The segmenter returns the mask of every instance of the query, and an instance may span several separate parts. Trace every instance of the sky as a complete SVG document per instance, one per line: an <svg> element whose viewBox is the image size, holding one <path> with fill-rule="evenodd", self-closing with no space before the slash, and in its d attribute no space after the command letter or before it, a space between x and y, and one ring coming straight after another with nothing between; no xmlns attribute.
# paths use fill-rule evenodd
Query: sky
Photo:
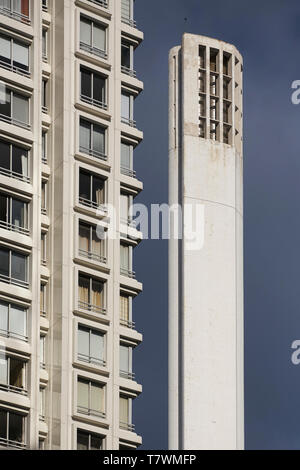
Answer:
<svg viewBox="0 0 300 470"><path fill-rule="evenodd" d="M300 238L299 208L300 204L300 107L291 103L291 85L294 80L300 80L300 0L216 0L212 2L200 0L136 0L135 15L139 29L145 32L145 40L135 52L135 68L140 79L144 81L145 90L136 101L135 116L139 128L144 131L144 142L135 150L134 161L138 178L144 182L144 190L135 201L148 205L167 202L168 196L168 53L170 48L181 43L182 34L186 32L214 37L234 44L244 57L244 267L245 295L245 436L247 449L300 449L300 367L291 363L291 343L300 338L300 251L298 247ZM168 297L167 242L159 240L146 240L136 249L134 261L137 278L144 283L144 291L134 302L134 315L138 330L144 334L144 341L134 353L134 368L138 382L143 383L143 394L134 402L134 422L138 433L143 435L143 449L167 449L167 394Z"/></svg>

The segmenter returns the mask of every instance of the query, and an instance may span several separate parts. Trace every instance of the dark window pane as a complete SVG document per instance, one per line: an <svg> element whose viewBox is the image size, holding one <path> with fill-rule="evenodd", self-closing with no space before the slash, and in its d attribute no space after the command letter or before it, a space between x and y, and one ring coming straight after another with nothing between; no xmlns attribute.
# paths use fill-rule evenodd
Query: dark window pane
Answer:
<svg viewBox="0 0 300 470"><path fill-rule="evenodd" d="M26 282L27 278L26 273L26 256L23 255L15 252L12 252L11 261L11 277L14 279Z"/></svg>
<svg viewBox="0 0 300 470"><path fill-rule="evenodd" d="M103 155L105 155L105 128L104 130L101 126L95 125L93 127L93 150L102 154Z"/></svg>
<svg viewBox="0 0 300 470"><path fill-rule="evenodd" d="M0 275L8 277L9 275L9 251L4 249L0 249Z"/></svg>
<svg viewBox="0 0 300 470"><path fill-rule="evenodd" d="M79 431L77 433L77 450L89 450L89 435L83 432Z"/></svg>
<svg viewBox="0 0 300 470"><path fill-rule="evenodd" d="M27 176L28 172L27 173L28 163L28 152L25 150L19 147L13 146L12 151L12 171L18 174L23 176Z"/></svg>
<svg viewBox="0 0 300 470"><path fill-rule="evenodd" d="M9 416L9 440L11 441L18 442L22 442L23 440L23 418L21 415L10 413Z"/></svg>
<svg viewBox="0 0 300 470"><path fill-rule="evenodd" d="M80 173L79 190L79 194L80 198L83 198L89 200L91 199L90 188L90 176L89 174L82 171Z"/></svg>
<svg viewBox="0 0 300 470"><path fill-rule="evenodd" d="M15 359L14 358L10 358L10 385L18 388L22 388L23 384L23 362Z"/></svg>
<svg viewBox="0 0 300 470"><path fill-rule="evenodd" d="M2 195L0 195L0 221L3 222L8 222L7 204L7 197Z"/></svg>
<svg viewBox="0 0 300 470"><path fill-rule="evenodd" d="M3 116L11 117L11 96L10 91L6 89L6 86L2 83L0 83L0 114L5 115Z"/></svg>
<svg viewBox="0 0 300 470"><path fill-rule="evenodd" d="M94 435L91 435L91 439L90 450L101 450L102 446L102 440L101 438Z"/></svg>
<svg viewBox="0 0 300 470"><path fill-rule="evenodd" d="M94 74L93 91L93 98L103 103L105 103L105 79L98 75Z"/></svg>
<svg viewBox="0 0 300 470"><path fill-rule="evenodd" d="M0 38L0 60L8 64L11 64L11 40L7 37L1 35Z"/></svg>
<svg viewBox="0 0 300 470"><path fill-rule="evenodd" d="M25 45L14 40L13 45L13 65L17 67L24 70L29 70L29 50L28 46Z"/></svg>
<svg viewBox="0 0 300 470"><path fill-rule="evenodd" d="M130 66L130 47L126 44L122 44L121 49L121 65L128 68L128 69L132 68Z"/></svg>
<svg viewBox="0 0 300 470"><path fill-rule="evenodd" d="M7 412L0 410L0 438L3 439L7 439Z"/></svg>
<svg viewBox="0 0 300 470"><path fill-rule="evenodd" d="M93 190L92 198L93 202L97 203L98 204L103 204L104 202L104 180L95 176L93 178L93 185L92 192Z"/></svg>
<svg viewBox="0 0 300 470"><path fill-rule="evenodd" d="M84 69L81 69L81 94L87 97L92 98L91 81L92 73Z"/></svg>
<svg viewBox="0 0 300 470"><path fill-rule="evenodd" d="M23 202L19 200L13 199L12 202L12 224L17 227L26 228L26 203Z"/></svg>
<svg viewBox="0 0 300 470"><path fill-rule="evenodd" d="M10 145L2 141L0 141L0 167L6 169L10 169Z"/></svg>

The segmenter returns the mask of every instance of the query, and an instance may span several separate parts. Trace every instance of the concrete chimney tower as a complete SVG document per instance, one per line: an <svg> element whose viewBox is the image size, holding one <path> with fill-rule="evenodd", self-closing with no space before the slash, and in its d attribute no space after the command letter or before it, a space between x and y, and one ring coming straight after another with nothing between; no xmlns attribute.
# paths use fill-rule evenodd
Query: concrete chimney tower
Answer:
<svg viewBox="0 0 300 470"><path fill-rule="evenodd" d="M192 244L184 232L182 240L171 238L169 246L169 449L244 449L244 421L243 320L243 168L242 145L243 140L242 87L243 68L241 55L233 45L215 39L184 33L181 45L170 50L169 63L169 203L183 205L183 222L185 229L192 229L189 208L202 207L203 221L203 243L201 247Z"/></svg>

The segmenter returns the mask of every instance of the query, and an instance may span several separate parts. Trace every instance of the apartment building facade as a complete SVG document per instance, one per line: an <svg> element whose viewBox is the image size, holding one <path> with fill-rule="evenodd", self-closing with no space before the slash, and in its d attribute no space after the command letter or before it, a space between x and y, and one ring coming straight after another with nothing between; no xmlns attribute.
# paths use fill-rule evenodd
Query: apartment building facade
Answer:
<svg viewBox="0 0 300 470"><path fill-rule="evenodd" d="M134 102L144 87L134 71L134 52L144 38L134 19L134 0L0 0L0 449L136 449L141 443L141 438L135 431L132 415L133 400L143 391L134 374L132 357L143 336L136 330L132 314L134 299L143 289L133 270L133 253L141 238L130 213L131 202L143 188L134 171L134 149L144 138L134 119ZM111 228L110 205L115 209L117 223Z"/></svg>
<svg viewBox="0 0 300 470"><path fill-rule="evenodd" d="M169 244L169 449L242 449L244 445L243 344L243 176L243 60L237 49L232 45L216 39L184 33L181 45L172 49L169 56L169 202L171 206L179 204L183 209L183 223L184 231L182 240L175 237L178 228L174 225ZM195 240L196 229L199 240Z"/></svg>

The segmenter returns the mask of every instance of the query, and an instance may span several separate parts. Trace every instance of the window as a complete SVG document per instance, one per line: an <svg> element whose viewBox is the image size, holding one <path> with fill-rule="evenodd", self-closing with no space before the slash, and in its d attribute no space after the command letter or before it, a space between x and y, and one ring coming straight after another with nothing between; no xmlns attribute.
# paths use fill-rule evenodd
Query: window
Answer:
<svg viewBox="0 0 300 470"><path fill-rule="evenodd" d="M47 163L47 133L44 131L42 131L42 163Z"/></svg>
<svg viewBox="0 0 300 470"><path fill-rule="evenodd" d="M43 370L44 369L46 368L45 359L45 336L40 335L40 366Z"/></svg>
<svg viewBox="0 0 300 470"><path fill-rule="evenodd" d="M48 47L47 43L48 39L48 33L46 29L43 29L42 32L42 60L45 62L49 61L48 60Z"/></svg>
<svg viewBox="0 0 300 470"><path fill-rule="evenodd" d="M25 418L20 414L2 409L0 409L0 445L6 445L7 447L20 448L25 448Z"/></svg>
<svg viewBox="0 0 300 470"><path fill-rule="evenodd" d="M42 180L41 187L41 210L42 214L47 215L47 183L43 181Z"/></svg>
<svg viewBox="0 0 300 470"><path fill-rule="evenodd" d="M134 18L134 0L122 0L121 7L121 14L122 22L123 22L133 27L136 27L136 23L133 18Z"/></svg>
<svg viewBox="0 0 300 470"><path fill-rule="evenodd" d="M106 78L100 75L85 68L81 67L81 100L87 103L91 104L95 106L103 109L107 109L106 98Z"/></svg>
<svg viewBox="0 0 300 470"><path fill-rule="evenodd" d="M104 307L104 283L94 278L79 274L79 308L97 313L105 314L106 310Z"/></svg>
<svg viewBox="0 0 300 470"><path fill-rule="evenodd" d="M27 228L28 226L28 204L21 200L16 198L5 195L0 192L0 227L17 232L28 234L29 232Z"/></svg>
<svg viewBox="0 0 300 470"><path fill-rule="evenodd" d="M14 72L16 72L22 75L29 75L29 46L21 42L4 35L0 34L0 65L5 68Z"/></svg>
<svg viewBox="0 0 300 470"><path fill-rule="evenodd" d="M218 58L219 54L218 50L214 49L210 49L210 70L213 72L218 72Z"/></svg>
<svg viewBox="0 0 300 470"><path fill-rule="evenodd" d="M22 127L29 129L30 128L29 121L29 98L8 88L4 83L0 83L0 120Z"/></svg>
<svg viewBox="0 0 300 470"><path fill-rule="evenodd" d="M47 264L47 234L45 233L41 233L41 264L44 266L48 265Z"/></svg>
<svg viewBox="0 0 300 470"><path fill-rule="evenodd" d="M42 0L42 10L46 12L48 11L48 0Z"/></svg>
<svg viewBox="0 0 300 470"><path fill-rule="evenodd" d="M40 286L40 314L42 317L46 317L46 285L41 283Z"/></svg>
<svg viewBox="0 0 300 470"><path fill-rule="evenodd" d="M135 274L132 270L132 247L129 245L122 243L121 242L120 249L120 256L121 274L128 277L133 278L135 278Z"/></svg>
<svg viewBox="0 0 300 470"><path fill-rule="evenodd" d="M106 366L106 362L104 358L104 336L101 332L81 326L78 326L78 359L81 361L93 364L100 366Z"/></svg>
<svg viewBox="0 0 300 470"><path fill-rule="evenodd" d="M223 74L229 76L231 76L231 55L227 53L224 53L223 56Z"/></svg>
<svg viewBox="0 0 300 470"><path fill-rule="evenodd" d="M96 227L91 225L80 222L79 225L79 253L80 255L99 262L106 263L107 259L105 255L105 241L98 236Z"/></svg>
<svg viewBox="0 0 300 470"><path fill-rule="evenodd" d="M122 90L121 97L121 119L122 123L130 125L132 127L136 127L136 123L133 119L133 107L134 99L133 95L130 94L123 91Z"/></svg>
<svg viewBox="0 0 300 470"><path fill-rule="evenodd" d="M30 24L29 15L29 0L0 0L0 9L1 13L28 24Z"/></svg>
<svg viewBox="0 0 300 470"><path fill-rule="evenodd" d="M47 80L43 79L42 82L42 112L46 113L48 112L47 101Z"/></svg>
<svg viewBox="0 0 300 470"><path fill-rule="evenodd" d="M125 224L129 226L135 226L131 213L132 212L131 208L132 208L133 197L130 195L123 193L121 193L120 198L120 220L121 224Z"/></svg>
<svg viewBox="0 0 300 470"><path fill-rule="evenodd" d="M22 180L29 182L28 171L28 151L20 147L16 146L4 141L0 140L0 173L6 176Z"/></svg>
<svg viewBox="0 0 300 470"><path fill-rule="evenodd" d="M120 377L121 377L132 380L134 379L134 374L132 371L132 347L121 344L120 345Z"/></svg>
<svg viewBox="0 0 300 470"><path fill-rule="evenodd" d="M81 16L80 23L80 47L81 49L103 58L107 58L106 47L106 28L98 23L88 19L88 18Z"/></svg>
<svg viewBox="0 0 300 470"><path fill-rule="evenodd" d="M219 120L219 103L218 98L211 97L210 100L210 118L214 120Z"/></svg>
<svg viewBox="0 0 300 470"><path fill-rule="evenodd" d="M201 69L205 69L206 67L206 47L204 46L199 46L199 65Z"/></svg>
<svg viewBox="0 0 300 470"><path fill-rule="evenodd" d="M0 300L0 335L3 336L18 339L23 341L27 341L27 309L24 308L12 303L8 303Z"/></svg>
<svg viewBox="0 0 300 470"><path fill-rule="evenodd" d="M133 45L126 41L122 39L121 42L121 71L124 73L134 77L136 76L136 72L134 70L134 49Z"/></svg>
<svg viewBox="0 0 300 470"><path fill-rule="evenodd" d="M210 139L214 141L219 140L218 132L219 128L219 124L217 122L211 121L210 124Z"/></svg>
<svg viewBox="0 0 300 470"><path fill-rule="evenodd" d="M25 387L25 363L24 361L14 357L9 357L1 353L0 356L0 390L4 390L16 393L23 394L27 394Z"/></svg>
<svg viewBox="0 0 300 470"><path fill-rule="evenodd" d="M104 386L96 382L95 382L81 378L79 378L77 384L77 390L78 408L78 412L83 414L101 417L101 418L105 418L105 399Z"/></svg>
<svg viewBox="0 0 300 470"><path fill-rule="evenodd" d="M28 256L12 250L4 248L0 248L0 281L9 283L23 287L28 288L28 284L27 279L28 276L27 271L27 262Z"/></svg>
<svg viewBox="0 0 300 470"><path fill-rule="evenodd" d="M104 441L102 437L98 435L90 433L84 431L78 430L77 433L77 450L102 450L103 448L103 441Z"/></svg>
<svg viewBox="0 0 300 470"><path fill-rule="evenodd" d="M79 202L84 205L96 209L104 204L104 195L105 181L101 178L93 174L80 170L79 181Z"/></svg>
<svg viewBox="0 0 300 470"><path fill-rule="evenodd" d="M120 428L129 431L134 431L134 426L132 423L132 399L127 397L123 395L120 395Z"/></svg>
<svg viewBox="0 0 300 470"><path fill-rule="evenodd" d="M223 104L223 121L226 123L231 123L231 102L225 101L224 99Z"/></svg>
<svg viewBox="0 0 300 470"><path fill-rule="evenodd" d="M105 161L108 159L105 153L105 128L97 124L93 123L81 118L80 121L80 151L91 156L98 158Z"/></svg>
<svg viewBox="0 0 300 470"><path fill-rule="evenodd" d="M107 8L108 6L108 1L106 0L88 0L91 1L93 3L94 3L102 7Z"/></svg>
<svg viewBox="0 0 300 470"><path fill-rule="evenodd" d="M231 99L231 79L224 77L223 80L223 98L229 100Z"/></svg>
<svg viewBox="0 0 300 470"><path fill-rule="evenodd" d="M223 127L223 142L226 144L230 144L231 142L231 126L224 124Z"/></svg>
<svg viewBox="0 0 300 470"><path fill-rule="evenodd" d="M128 143L121 142L121 173L127 176L134 177L136 177L136 173L133 169L133 145L127 144Z"/></svg>
<svg viewBox="0 0 300 470"><path fill-rule="evenodd" d="M45 421L45 390L44 388L40 388L40 412L39 417L40 421Z"/></svg>
<svg viewBox="0 0 300 470"><path fill-rule="evenodd" d="M132 297L123 293L120 293L120 324L123 326L134 329L135 325L133 321L132 323Z"/></svg>
<svg viewBox="0 0 300 470"><path fill-rule="evenodd" d="M204 94L200 94L199 97L200 116L205 117L206 113L206 95Z"/></svg>

